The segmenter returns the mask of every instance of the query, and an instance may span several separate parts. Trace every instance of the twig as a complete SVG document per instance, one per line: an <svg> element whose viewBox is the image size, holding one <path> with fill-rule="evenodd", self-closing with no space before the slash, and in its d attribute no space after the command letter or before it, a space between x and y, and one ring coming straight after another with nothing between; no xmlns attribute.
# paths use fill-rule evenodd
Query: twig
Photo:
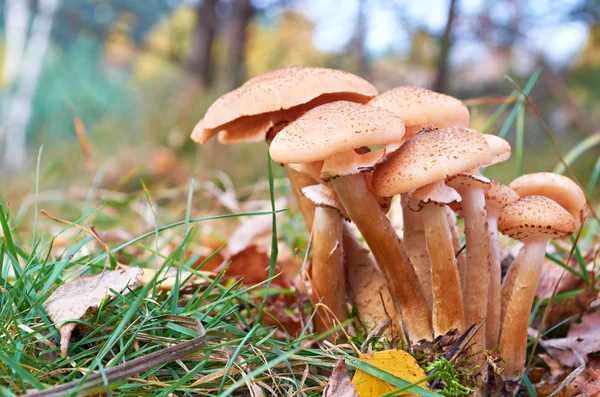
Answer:
<svg viewBox="0 0 600 397"><path fill-rule="evenodd" d="M104 375L107 384L111 384L118 380L128 378L133 375L183 358L186 356L196 352L205 346L205 332L203 328L203 334L193 339L168 348L163 349L137 358L127 362L105 370ZM100 387L105 384L101 373L96 373L89 376L85 382L81 383L77 380L41 391L35 391L25 394L31 397L49 397L83 391Z"/></svg>

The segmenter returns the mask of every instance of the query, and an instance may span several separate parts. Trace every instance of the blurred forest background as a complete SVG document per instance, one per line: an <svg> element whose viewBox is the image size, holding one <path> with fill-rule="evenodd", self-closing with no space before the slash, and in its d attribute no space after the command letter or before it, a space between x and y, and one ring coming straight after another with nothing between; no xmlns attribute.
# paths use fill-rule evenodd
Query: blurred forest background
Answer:
<svg viewBox="0 0 600 397"><path fill-rule="evenodd" d="M212 101L248 78L279 67L298 64L338 68L357 73L372 81L380 91L403 84L424 86L465 99L487 96L491 100L471 102L472 126L481 128L507 95L516 88L503 75L509 75L522 85L541 67L542 72L531 94L554 134L563 155L578 142L587 138L591 144L600 142L600 86L600 0L142 0L4 0L0 2L2 41L0 45L0 199L9 200L33 189L33 178L22 178L34 172L40 146L44 145L40 178L47 186L68 187L85 178L99 184L126 189L139 183L139 175L154 181L166 178L173 184L188 181L191 175L210 177L212 170L224 170L237 185L266 179L266 146L259 144L224 147L214 142L198 148L188 137ZM552 170L558 160L536 116L529 110L525 112L525 171ZM600 154L599 150L590 150L573 165L577 175L585 184ZM494 177L506 183L514 176L514 164L509 164ZM487 131L497 134L508 111ZM508 140L515 141L514 126L508 134Z"/></svg>

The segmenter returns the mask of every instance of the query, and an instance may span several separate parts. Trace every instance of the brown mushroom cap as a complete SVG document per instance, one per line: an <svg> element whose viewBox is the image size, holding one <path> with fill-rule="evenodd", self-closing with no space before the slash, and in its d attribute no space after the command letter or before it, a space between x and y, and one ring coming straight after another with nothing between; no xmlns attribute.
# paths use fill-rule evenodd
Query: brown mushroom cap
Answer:
<svg viewBox="0 0 600 397"><path fill-rule="evenodd" d="M489 209L493 208L499 211L504 207L518 200L519 196L514 190L507 186L496 181L492 181L491 186L485 193L486 202L486 206Z"/></svg>
<svg viewBox="0 0 600 397"><path fill-rule="evenodd" d="M556 202L544 196L527 196L516 201L504 207L500 213L498 221L498 228L501 233L507 235L516 240L525 240L532 237L540 237L545 236L551 239L557 239L564 238L574 233L575 229L575 223L573 217L561 206Z"/></svg>
<svg viewBox="0 0 600 397"><path fill-rule="evenodd" d="M482 175L478 175L473 173L464 172L459 174L450 176L446 179L446 184L451 187L458 190L463 187L480 187L487 190L487 189L491 188L491 180Z"/></svg>
<svg viewBox="0 0 600 397"><path fill-rule="evenodd" d="M192 133L192 139L199 143L204 143L213 136L220 132L219 140L225 143L243 140L263 140L268 130L279 122L294 120L307 110L322 104L338 100L344 100L364 103L377 94L376 89L367 81L353 74L333 69L295 66L278 69L252 78L238 88L222 96L213 103ZM243 138L238 137L243 133Z"/></svg>
<svg viewBox="0 0 600 397"><path fill-rule="evenodd" d="M493 156L490 165L496 164L505 161L509 159L511 155L511 147L508 141L495 135L487 134L483 134L484 139L485 139L489 146Z"/></svg>
<svg viewBox="0 0 600 397"><path fill-rule="evenodd" d="M354 151L354 149L364 146L384 145L400 141L403 137L405 128L402 120L389 111L346 101L339 101L319 106L309 111L278 133L272 142L270 148L270 153L273 160L282 163L299 163L325 160L339 153Z"/></svg>
<svg viewBox="0 0 600 397"><path fill-rule="evenodd" d="M491 160L492 156L488 145L482 134L469 128L455 126L434 131L426 131L418 134L410 139L397 150L389 155L387 159L374 170L373 183L376 192L382 196L391 196L409 191L445 179L449 176L454 175L487 165Z"/></svg>
<svg viewBox="0 0 600 397"><path fill-rule="evenodd" d="M467 107L459 100L453 97L422 88L411 86L401 86L389 90L375 97L368 102L368 105L389 110L401 118L405 124L406 128L406 138L409 138L425 127L434 127L441 128L453 126L468 126L470 117Z"/></svg>
<svg viewBox="0 0 600 397"><path fill-rule="evenodd" d="M566 176L547 172L527 174L513 180L509 185L520 197L532 195L540 195L554 200L569 212L575 220L576 230L579 230L586 220L587 216L587 203L585 194L578 184Z"/></svg>

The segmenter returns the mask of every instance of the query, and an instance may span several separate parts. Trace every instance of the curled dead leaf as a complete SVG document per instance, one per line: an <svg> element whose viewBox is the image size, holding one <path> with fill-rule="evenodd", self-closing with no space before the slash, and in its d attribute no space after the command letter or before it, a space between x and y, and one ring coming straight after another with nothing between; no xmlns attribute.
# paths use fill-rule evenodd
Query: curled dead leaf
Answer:
<svg viewBox="0 0 600 397"><path fill-rule="evenodd" d="M129 269L110 271L92 276L82 277L68 282L57 288L51 296L45 302L44 307L59 331L61 337L60 346L62 358L66 358L71 335L77 323L69 322L83 317L88 309L97 308L105 297L114 295L111 290L120 292L136 283L136 276L144 272L139 268L129 268Z"/></svg>

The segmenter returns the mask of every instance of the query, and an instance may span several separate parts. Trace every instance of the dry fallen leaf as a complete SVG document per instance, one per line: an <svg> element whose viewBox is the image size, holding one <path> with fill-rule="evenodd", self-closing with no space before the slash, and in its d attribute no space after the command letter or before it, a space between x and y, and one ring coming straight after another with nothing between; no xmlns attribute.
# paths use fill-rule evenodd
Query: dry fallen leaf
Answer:
<svg viewBox="0 0 600 397"><path fill-rule="evenodd" d="M323 397L358 397L355 385L351 381L347 366L342 358L340 358L337 363L329 379L328 385L324 389Z"/></svg>
<svg viewBox="0 0 600 397"><path fill-rule="evenodd" d="M600 397L600 370L596 369L589 369L585 371L588 379L584 381L576 382L575 387L577 391L577 396L596 397Z"/></svg>
<svg viewBox="0 0 600 397"><path fill-rule="evenodd" d="M565 292L574 290L578 288L581 282L581 279L575 275L567 271L562 267L547 258L543 264L541 276L536 295L540 299L549 298L553 293L556 286L558 283L557 293Z"/></svg>
<svg viewBox="0 0 600 397"><path fill-rule="evenodd" d="M548 354L566 367L573 368L577 367L581 364L581 360L588 363L588 355L600 351L600 339L598 332L600 325L600 312L596 312L582 317L581 322L573 322L567 337L547 340L540 340L540 345L546 349Z"/></svg>
<svg viewBox="0 0 600 397"><path fill-rule="evenodd" d="M67 351L71 335L77 323L67 321L81 319L89 308L96 308L106 296L115 296L110 290L122 291L129 286L135 284L137 275L143 273L142 269L136 268L110 271L97 275L79 278L68 282L57 288L44 304L45 309L57 327L61 336L60 344L62 357L67 358Z"/></svg>
<svg viewBox="0 0 600 397"><path fill-rule="evenodd" d="M360 355L360 359L377 368L385 371L412 384L417 383L426 378L426 374L413 357L405 351L399 350L387 350L378 352ZM359 370L357 370L351 382L356 385L356 391L360 397L375 397L389 393L398 389L397 387ZM426 381L419 384L423 389L428 389ZM399 395L406 396L412 396L415 394L406 392Z"/></svg>

